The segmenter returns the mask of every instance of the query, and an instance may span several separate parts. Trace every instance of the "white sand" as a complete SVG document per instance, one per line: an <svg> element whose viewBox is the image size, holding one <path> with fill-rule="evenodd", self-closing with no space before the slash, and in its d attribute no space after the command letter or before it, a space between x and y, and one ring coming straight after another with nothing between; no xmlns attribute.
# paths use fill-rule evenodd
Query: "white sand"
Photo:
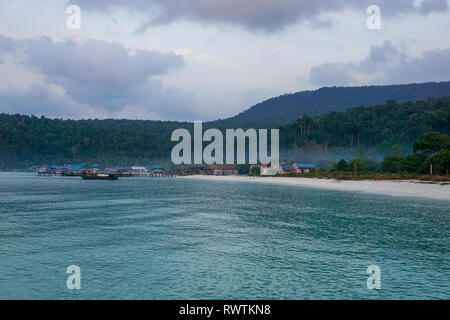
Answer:
<svg viewBox="0 0 450 320"><path fill-rule="evenodd" d="M450 200L450 185L443 186L438 183L429 184L416 181L340 181L332 179L293 178L291 177L257 177L235 176L199 176L193 176L181 177L181 179L192 179L201 180L245 182L264 183L268 183L293 186L298 186L327 189L355 192L363 192L381 194L396 196L404 196L444 200Z"/></svg>

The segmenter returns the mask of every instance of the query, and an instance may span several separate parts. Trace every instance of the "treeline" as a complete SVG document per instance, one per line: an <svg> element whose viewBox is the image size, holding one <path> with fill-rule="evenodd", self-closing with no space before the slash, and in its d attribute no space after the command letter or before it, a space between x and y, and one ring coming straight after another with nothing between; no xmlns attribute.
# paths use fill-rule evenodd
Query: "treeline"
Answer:
<svg viewBox="0 0 450 320"><path fill-rule="evenodd" d="M448 176L450 168L450 138L438 132L429 132L422 135L414 142L413 149L413 154L400 156L388 156L381 162L377 162L369 158L356 158L349 161L342 159L334 164L330 170L322 170L322 172L337 173L353 173L355 176L359 174L372 173L411 174L423 174Z"/></svg>
<svg viewBox="0 0 450 320"><path fill-rule="evenodd" d="M177 128L187 128L192 130L192 123L159 121L107 120L62 120L31 116L0 114L0 169L24 168L34 164L56 164L90 162L105 165L131 165L170 161L170 154L174 143L170 141L170 134ZM358 107L340 113L334 112L321 116L312 117L305 115L289 125L280 127L280 147L282 151L296 149L307 150L313 148L317 155L331 154L333 150L347 150L351 153L367 153L371 151L390 156L401 156L412 152L414 141L422 134L428 132L439 132L448 136L450 125L450 96L437 99L429 99L424 101L400 103L390 100L383 105L372 107ZM318 157L310 159L292 157L286 160L314 162ZM203 130L213 127L212 123L206 123Z"/></svg>
<svg viewBox="0 0 450 320"><path fill-rule="evenodd" d="M147 163L151 159L167 159L171 148L170 134L174 128L181 124L172 122L113 120L85 120L81 121L50 119L42 117L0 114L0 169L20 168L35 164L58 164L78 162L98 162L105 165Z"/></svg>
<svg viewBox="0 0 450 320"><path fill-rule="evenodd" d="M415 141L413 148L414 154L406 156L391 156L385 158L382 164L382 171L390 173L424 173L428 170L429 175L449 175L450 165L450 138L438 132L430 132L424 134Z"/></svg>
<svg viewBox="0 0 450 320"><path fill-rule="evenodd" d="M441 98L412 102L401 103L391 100L382 105L371 107L356 107L341 113L333 112L322 116L310 117L306 115L300 118L293 123L280 128L280 145L287 149L296 148L320 147L323 152L333 148L356 150L363 152L374 150L381 153L391 152L391 155L400 155L411 150L414 141L422 134L428 132L438 132L448 135L450 128L450 96Z"/></svg>
<svg viewBox="0 0 450 320"><path fill-rule="evenodd" d="M279 97L268 99L233 117L227 119L214 121L212 125L218 128L273 128L294 122L301 115L317 116L326 114L332 112L342 112L354 107L363 106L372 106L382 104L389 99L401 102L424 100L430 98L437 98L450 95L450 82L446 82L438 82L415 84L378 86L346 87L333 87L323 88L313 91L305 91L292 94L286 94Z"/></svg>

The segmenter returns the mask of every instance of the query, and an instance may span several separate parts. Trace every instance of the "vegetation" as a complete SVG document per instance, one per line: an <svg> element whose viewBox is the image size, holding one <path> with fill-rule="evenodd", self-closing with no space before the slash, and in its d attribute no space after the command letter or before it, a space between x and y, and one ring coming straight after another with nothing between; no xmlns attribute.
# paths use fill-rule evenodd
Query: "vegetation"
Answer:
<svg viewBox="0 0 450 320"><path fill-rule="evenodd" d="M400 173L424 173L429 167L429 174L444 174L448 176L450 165L450 139L449 137L438 132L429 132L420 136L414 143L414 154L406 156L400 156L386 157L382 164L383 172Z"/></svg>
<svg viewBox="0 0 450 320"><path fill-rule="evenodd" d="M113 165L117 164L132 165L139 163L147 164L151 160L169 159L171 147L170 134L177 123L149 121L109 120L91 120L81 121L50 119L42 117L0 114L0 169L4 169L25 167L34 164L58 164L82 162L101 163L105 165Z"/></svg>
<svg viewBox="0 0 450 320"><path fill-rule="evenodd" d="M393 153L393 146L400 152L412 149L413 143L420 135L429 132L439 132L448 136L450 128L450 96L437 99L429 99L424 101L400 103L390 100L383 105L371 107L358 107L340 113L334 112L322 116L310 117L306 114L293 123L280 128L280 143L285 149L298 148L309 148L313 147L320 152L327 151L331 149L345 149L364 152L375 151L381 153L389 152ZM420 144L415 147L419 148Z"/></svg>
<svg viewBox="0 0 450 320"><path fill-rule="evenodd" d="M335 111L325 115L312 117L305 115L288 125L280 127L280 146L282 150L316 150L312 160L288 158L292 160L315 161L324 154L329 162L328 152L335 150L343 150L353 154L352 159L356 159L351 163L343 162L333 167L333 172L353 172L353 173L386 171L394 173L405 172L418 174L431 167L435 174L445 174L448 167L448 153L440 147L449 141L444 139L436 142L437 146L429 145L428 140L433 140L437 133L448 136L450 128L450 96L423 101L400 103L390 100L383 105L372 107L358 107L339 113ZM99 163L106 166L112 165L165 164L169 163L171 150L174 144L170 138L172 131L183 127L192 130L192 124L187 123L160 121L104 120L70 120L50 119L43 117L0 114L0 170L25 168L35 164L53 164ZM409 92L414 88L423 94L436 90L443 90L450 86L449 82L437 84L398 87L398 92ZM330 93L330 97L345 99L346 94L359 96L357 88L330 88L319 90L325 96ZM387 155L386 161L381 165L367 158L369 152ZM231 122L229 128L248 127L250 123L236 122L235 126ZM363 92L379 92L381 87L359 89ZM218 125L226 123L222 121L204 124L204 129ZM421 135L428 132L436 132L424 137L413 145L415 140ZM402 155L414 150L418 152L409 156ZM262 112L265 118L270 120L271 114ZM250 172L249 166L241 170ZM340 92L335 95L329 92Z"/></svg>
<svg viewBox="0 0 450 320"><path fill-rule="evenodd" d="M252 176L260 176L261 174L261 168L259 167L253 167L252 169L251 167L250 174Z"/></svg>
<svg viewBox="0 0 450 320"><path fill-rule="evenodd" d="M355 176L352 172L338 172L316 171L317 172L305 173L290 173L281 175L279 176L286 177L313 178L324 179L349 180L412 180L440 182L445 181L450 181L450 176L445 176L433 175L433 176L422 174L400 174L377 172L361 172ZM450 183L441 183L441 185L450 185Z"/></svg>
<svg viewBox="0 0 450 320"><path fill-rule="evenodd" d="M239 175L249 175L250 173L250 165L248 164L245 164L241 165L237 165L237 170Z"/></svg>
<svg viewBox="0 0 450 320"><path fill-rule="evenodd" d="M272 128L285 125L294 121L304 115L315 116L322 115L333 112L341 112L359 106L370 106L382 104L389 99L401 102L416 101L431 98L437 98L450 95L450 82L441 82L437 83L412 84L404 85L373 86L357 87L340 87L324 88L314 91L305 91L292 94L287 94L267 100L254 106L238 115L227 119L214 121L211 125L218 128Z"/></svg>
<svg viewBox="0 0 450 320"><path fill-rule="evenodd" d="M360 179L363 177L366 179L383 179L387 178L392 179L414 178L424 180L434 180L433 175L441 176L437 178L438 181L449 181L450 159L450 148L449 137L436 132L430 132L422 135L414 142L414 154L402 156L387 156L381 164L369 159L357 158L348 163L345 159L340 160L332 166L331 171L323 170L313 174L323 177L331 177L341 179L346 179L350 177ZM425 178L424 174L430 166L431 168L430 174Z"/></svg>

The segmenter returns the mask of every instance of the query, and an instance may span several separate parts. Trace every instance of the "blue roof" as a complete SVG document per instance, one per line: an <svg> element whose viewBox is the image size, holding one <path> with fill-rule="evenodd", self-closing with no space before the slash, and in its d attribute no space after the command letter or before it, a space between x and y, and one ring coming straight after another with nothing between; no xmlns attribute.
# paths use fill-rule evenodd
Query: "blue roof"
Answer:
<svg viewBox="0 0 450 320"><path fill-rule="evenodd" d="M78 165L71 165L70 164L69 169L74 170L79 170L83 168L86 164L82 164Z"/></svg>
<svg viewBox="0 0 450 320"><path fill-rule="evenodd" d="M305 164L295 163L296 166L300 168L309 169L315 169L316 167L316 165L312 164Z"/></svg>
<svg viewBox="0 0 450 320"><path fill-rule="evenodd" d="M281 166L283 169L292 168L292 166L290 165L281 165Z"/></svg>

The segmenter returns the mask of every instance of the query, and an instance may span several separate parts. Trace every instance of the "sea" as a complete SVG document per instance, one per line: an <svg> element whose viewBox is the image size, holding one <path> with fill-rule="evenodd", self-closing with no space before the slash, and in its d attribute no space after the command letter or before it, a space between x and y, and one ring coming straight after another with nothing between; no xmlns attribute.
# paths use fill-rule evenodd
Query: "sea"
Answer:
<svg viewBox="0 0 450 320"><path fill-rule="evenodd" d="M450 299L450 201L403 197L246 182L212 181L172 178L122 178L116 181L85 181L78 177L38 177L36 173L0 173L0 299L283 299Z"/></svg>

